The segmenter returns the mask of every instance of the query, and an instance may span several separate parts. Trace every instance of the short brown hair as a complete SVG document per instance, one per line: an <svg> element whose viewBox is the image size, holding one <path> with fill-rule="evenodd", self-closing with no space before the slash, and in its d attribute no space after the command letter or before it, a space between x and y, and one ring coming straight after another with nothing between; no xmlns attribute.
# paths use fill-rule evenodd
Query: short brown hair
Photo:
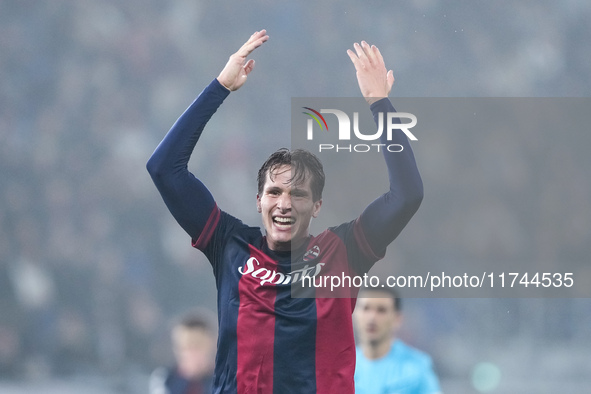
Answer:
<svg viewBox="0 0 591 394"><path fill-rule="evenodd" d="M362 295L370 292L374 292L381 293L388 296L383 298L391 298L393 302L394 309L396 312L400 312L402 308L402 301L398 291L392 287L362 287L359 291L358 298L379 298L377 297L365 297Z"/></svg>
<svg viewBox="0 0 591 394"><path fill-rule="evenodd" d="M296 185L304 182L306 176L311 176L310 184L312 193L312 197L315 202L322 198L322 194L325 183L325 176L322 164L316 156L307 150L299 149L291 151L286 148L282 148L271 154L259 169L257 178L258 184L258 194L262 194L266 180L267 174L271 174L274 170L284 165L291 166L292 172L291 183Z"/></svg>

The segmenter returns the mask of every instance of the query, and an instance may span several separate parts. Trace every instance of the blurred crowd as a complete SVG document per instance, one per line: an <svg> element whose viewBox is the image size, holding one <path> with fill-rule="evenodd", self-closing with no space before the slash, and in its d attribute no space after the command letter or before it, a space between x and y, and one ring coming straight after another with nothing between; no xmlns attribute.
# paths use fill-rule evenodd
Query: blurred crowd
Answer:
<svg viewBox="0 0 591 394"><path fill-rule="evenodd" d="M252 225L260 225L254 204L256 169L270 152L289 143L289 99L296 96L358 96L356 82L345 51L355 39L374 40L394 65L397 96L588 96L591 91L590 5L584 1L522 3L496 2L467 6L461 1L416 0L395 6L348 1L316 3L312 8L294 1L280 5L264 0L249 3L139 0L124 1L10 0L0 2L0 286L0 378L117 372L130 365L148 371L171 360L168 333L172 317L195 305L215 310L215 287L210 266L168 214L145 169L146 160L176 118L207 83L216 76L230 54L254 29L267 28L271 37L268 47L260 52L250 85L233 97L202 142L205 147L190 163L213 192L220 206ZM498 162L506 166L486 172L485 157L474 157L438 134L439 152L423 152L420 165L427 179L451 181L436 185L451 208L429 211L422 223L433 231L415 231L395 257L432 261L489 256L491 260L514 258L589 260L591 182L587 173L586 145L575 146L554 136L521 136L509 142L494 134L473 143L475 153L479 144L511 147ZM582 329L589 326L590 304L579 300L537 300L531 309L527 300L508 300L496 305L485 301L435 300L416 302L424 308L409 331L434 354L434 361L463 339L477 337L464 323L507 341L526 337L530 329L540 334L541 341L591 344ZM491 316L511 312L498 329L489 327ZM531 205L514 197L531 192ZM456 254L468 243L473 246L465 256ZM443 366L443 377L455 371ZM520 255L524 242L531 252ZM438 344L428 341L437 332Z"/></svg>

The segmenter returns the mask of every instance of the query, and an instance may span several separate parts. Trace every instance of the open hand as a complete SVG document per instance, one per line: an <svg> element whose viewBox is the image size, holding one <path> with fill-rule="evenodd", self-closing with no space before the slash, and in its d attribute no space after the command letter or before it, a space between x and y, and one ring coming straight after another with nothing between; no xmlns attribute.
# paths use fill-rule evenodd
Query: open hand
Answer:
<svg viewBox="0 0 591 394"><path fill-rule="evenodd" d="M255 32L243 46L235 53L231 55L226 65L217 78L221 84L231 91L234 91L240 88L245 82L249 73L251 72L256 62L252 59L246 61L247 56L257 48L267 41L269 37L266 33L265 29Z"/></svg>
<svg viewBox="0 0 591 394"><path fill-rule="evenodd" d="M355 43L354 46L355 52L349 49L347 52L355 67L358 81L361 92L365 99L370 104L388 96L394 82L393 70L387 71L385 65L383 58L378 48L374 45L371 46L363 40L361 44Z"/></svg>

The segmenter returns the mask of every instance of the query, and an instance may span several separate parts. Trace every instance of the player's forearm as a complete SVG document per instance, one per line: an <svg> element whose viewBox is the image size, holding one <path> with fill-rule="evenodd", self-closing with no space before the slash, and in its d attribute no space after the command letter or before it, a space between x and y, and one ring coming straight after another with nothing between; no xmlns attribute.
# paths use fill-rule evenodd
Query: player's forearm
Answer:
<svg viewBox="0 0 591 394"><path fill-rule="evenodd" d="M170 179L175 176L188 176L187 164L197 142L206 124L230 92L214 79L178 119L155 150L148 162L147 166L148 170L155 182Z"/></svg>
<svg viewBox="0 0 591 394"><path fill-rule="evenodd" d="M391 141L387 141L387 132L382 133L381 142L386 145L397 144L402 145L402 152L390 152L384 149L384 156L387 167L389 179L389 190L367 207L361 217L361 223L369 243L376 252L382 250L395 239L417 211L422 201L423 195L423 185L409 141L405 134L400 131L393 131ZM389 99L385 98L371 105L371 109L374 115L374 119L378 124L380 114L385 117L388 112L396 112ZM385 118L383 124L386 124Z"/></svg>
<svg viewBox="0 0 591 394"><path fill-rule="evenodd" d="M387 132L382 133L381 142L385 144L397 144L403 147L402 152L391 152L383 150L388 172L390 187L390 192L402 200L407 204L413 206L417 209L423 197L423 186L422 181L410 143L406 135L401 130L394 130L392 133L392 140L387 142ZM380 114L385 117L388 112L396 112L388 97L370 105L376 124L378 124ZM387 124L386 119L383 119L383 125Z"/></svg>
<svg viewBox="0 0 591 394"><path fill-rule="evenodd" d="M175 123L148 161L147 168L155 184L170 212L183 229L194 239L198 238L206 224L209 217L216 206L214 199L203 183L196 178L189 172L187 167L190 156L207 122L222 102L229 92L215 80L199 95L199 96Z"/></svg>

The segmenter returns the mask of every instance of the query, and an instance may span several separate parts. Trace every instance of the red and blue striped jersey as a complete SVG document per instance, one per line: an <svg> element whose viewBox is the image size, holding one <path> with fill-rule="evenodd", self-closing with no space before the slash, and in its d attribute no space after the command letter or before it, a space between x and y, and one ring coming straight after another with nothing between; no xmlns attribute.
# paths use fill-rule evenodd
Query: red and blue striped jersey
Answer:
<svg viewBox="0 0 591 394"><path fill-rule="evenodd" d="M315 288L310 297L294 297L292 291L304 276L318 278L334 275L363 275L385 251L387 245L399 234L418 208L422 199L422 183L409 142L402 133L390 141L405 147L400 153L384 152L390 186L388 191L369 205L356 220L328 229L317 236L310 236L306 245L300 251L278 252L270 250L260 229L248 226L218 208L213 197L205 185L188 170L188 161L206 124L230 92L215 79L178 119L151 156L147 166L153 180L172 215L193 240L193 246L203 251L212 265L217 286L219 334L214 383L214 393L260 393L264 394L313 393L354 393L355 348L351 317L355 305L356 289L348 289L345 299L328 293L326 287ZM395 109L387 98L370 105L375 118Z"/></svg>
<svg viewBox="0 0 591 394"><path fill-rule="evenodd" d="M301 283L304 276L312 277L358 275L364 273L379 257L372 252L360 229L358 220L327 230L315 237L310 237L306 247L299 252L274 252L268 249L266 241L259 228L250 227L228 214L219 210L216 205L210 216L210 227L192 244L205 253L213 267L218 292L219 340L214 387L221 393L354 393L355 347L351 317L355 304L355 297L347 298L324 298L325 294L304 298L292 298L292 285L297 282Z"/></svg>

